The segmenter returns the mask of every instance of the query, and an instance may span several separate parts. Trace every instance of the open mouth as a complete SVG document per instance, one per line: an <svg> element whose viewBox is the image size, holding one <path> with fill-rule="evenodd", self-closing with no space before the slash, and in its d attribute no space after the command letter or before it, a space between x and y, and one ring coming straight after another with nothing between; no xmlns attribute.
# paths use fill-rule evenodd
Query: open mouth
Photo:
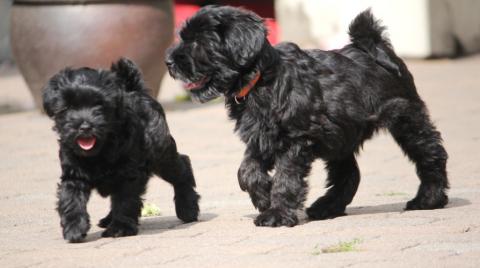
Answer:
<svg viewBox="0 0 480 268"><path fill-rule="evenodd" d="M89 137L80 137L76 139L77 144L82 150L87 151L91 150L95 145L96 143L96 138L95 136L91 136Z"/></svg>
<svg viewBox="0 0 480 268"><path fill-rule="evenodd" d="M194 82L184 83L184 88L190 91L193 90L199 89L205 86L205 84L209 81L208 77L204 77L206 78L203 78L198 81Z"/></svg>

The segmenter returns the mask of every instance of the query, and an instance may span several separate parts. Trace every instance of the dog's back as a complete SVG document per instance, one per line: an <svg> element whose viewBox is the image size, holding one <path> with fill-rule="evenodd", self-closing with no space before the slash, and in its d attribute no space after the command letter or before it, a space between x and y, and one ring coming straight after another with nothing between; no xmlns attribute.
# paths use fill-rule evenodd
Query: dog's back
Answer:
<svg viewBox="0 0 480 268"><path fill-rule="evenodd" d="M329 69L337 78L333 80L329 78L328 72L322 72L328 75L318 74L322 80L323 90L329 90L330 87L335 88L334 85L343 84L349 84L353 86L359 95L365 97L364 101L368 107L374 110L378 109L377 105L381 105L383 102L375 103L375 100L388 99L399 97L410 99L416 99L418 96L412 75L403 61L396 55L390 42L386 36L385 29L377 19L376 21L369 8L358 15L352 21L349 28L349 32L351 43L340 49L325 51L318 49L304 50L308 55L316 60L319 66L325 69ZM291 55L291 47L297 47L293 43L279 44L276 48ZM379 97L374 100L371 98L372 94ZM331 85L328 83L335 83Z"/></svg>

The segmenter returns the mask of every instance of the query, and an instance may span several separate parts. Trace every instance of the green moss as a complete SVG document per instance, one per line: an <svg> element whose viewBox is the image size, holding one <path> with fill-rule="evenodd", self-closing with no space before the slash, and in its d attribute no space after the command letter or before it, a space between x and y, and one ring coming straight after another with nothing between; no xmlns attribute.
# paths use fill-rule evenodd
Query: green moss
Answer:
<svg viewBox="0 0 480 268"><path fill-rule="evenodd" d="M361 241L362 240L356 238L351 241L344 242L340 242L337 244L322 248L320 249L317 244L317 246L315 246L314 250L311 255L318 255L322 253L335 253L348 252L357 251L356 247Z"/></svg>
<svg viewBox="0 0 480 268"><path fill-rule="evenodd" d="M145 203L141 211L141 216L144 217L148 217L157 216L161 215L160 210L155 204L151 203Z"/></svg>
<svg viewBox="0 0 480 268"><path fill-rule="evenodd" d="M186 94L182 94L180 95L176 95L175 97L175 101L178 102L187 102L191 101L190 95Z"/></svg>

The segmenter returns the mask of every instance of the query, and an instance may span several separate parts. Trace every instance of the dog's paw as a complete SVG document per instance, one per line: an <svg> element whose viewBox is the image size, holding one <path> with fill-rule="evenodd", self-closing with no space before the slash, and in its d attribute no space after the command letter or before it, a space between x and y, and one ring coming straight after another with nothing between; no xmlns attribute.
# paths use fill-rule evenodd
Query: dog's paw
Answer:
<svg viewBox="0 0 480 268"><path fill-rule="evenodd" d="M136 235L138 233L138 229L137 225L135 225L123 223L112 222L107 228L101 235L103 237L115 237L132 236Z"/></svg>
<svg viewBox="0 0 480 268"><path fill-rule="evenodd" d="M82 242L85 238L87 233L85 230L85 232L77 228L75 228L68 231L63 234L65 240L69 241L71 243L77 243Z"/></svg>
<svg viewBox="0 0 480 268"><path fill-rule="evenodd" d="M194 191L186 195L178 196L175 197L175 204L176 214L179 219L186 223L197 221L199 213L199 208L198 203L200 196Z"/></svg>
<svg viewBox="0 0 480 268"><path fill-rule="evenodd" d="M345 205L341 205L333 200L329 200L322 197L315 202L310 207L306 209L306 213L309 219L314 220L321 220L330 219L341 216L345 216Z"/></svg>
<svg viewBox="0 0 480 268"><path fill-rule="evenodd" d="M179 194L175 196L175 204L176 214L179 219L187 223L190 222L197 221L199 212L199 207L198 202L200 197L192 188L191 192Z"/></svg>
<svg viewBox="0 0 480 268"><path fill-rule="evenodd" d="M71 243L78 243L83 241L86 236L88 231L90 227L90 224L85 220L79 220L74 223L66 224L65 223L63 230L63 238Z"/></svg>
<svg viewBox="0 0 480 268"><path fill-rule="evenodd" d="M448 197L445 192L445 188L441 187L436 184L422 184L419 189L417 196L406 204L406 210L423 210L443 208L448 202Z"/></svg>
<svg viewBox="0 0 480 268"><path fill-rule="evenodd" d="M102 228L107 228L110 224L112 220L110 212L106 217L103 218L99 221L98 226Z"/></svg>
<svg viewBox="0 0 480 268"><path fill-rule="evenodd" d="M448 197L446 194L442 194L435 197L428 196L422 195L423 196L418 196L408 202L407 202L405 210L425 210L443 208L448 202Z"/></svg>
<svg viewBox="0 0 480 268"><path fill-rule="evenodd" d="M298 224L298 219L294 211L270 208L266 210L259 215L257 217L254 222L256 226L263 226L274 227L285 226L292 227Z"/></svg>

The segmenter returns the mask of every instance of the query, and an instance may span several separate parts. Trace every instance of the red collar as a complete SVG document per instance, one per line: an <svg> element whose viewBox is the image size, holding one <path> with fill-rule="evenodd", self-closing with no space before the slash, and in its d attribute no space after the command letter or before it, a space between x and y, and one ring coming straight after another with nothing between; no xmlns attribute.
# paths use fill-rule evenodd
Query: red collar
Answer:
<svg viewBox="0 0 480 268"><path fill-rule="evenodd" d="M261 75L259 70L255 75L253 79L245 86L240 90L238 94L236 94L234 98L236 103L239 104L241 100L245 98L253 87L255 86Z"/></svg>

